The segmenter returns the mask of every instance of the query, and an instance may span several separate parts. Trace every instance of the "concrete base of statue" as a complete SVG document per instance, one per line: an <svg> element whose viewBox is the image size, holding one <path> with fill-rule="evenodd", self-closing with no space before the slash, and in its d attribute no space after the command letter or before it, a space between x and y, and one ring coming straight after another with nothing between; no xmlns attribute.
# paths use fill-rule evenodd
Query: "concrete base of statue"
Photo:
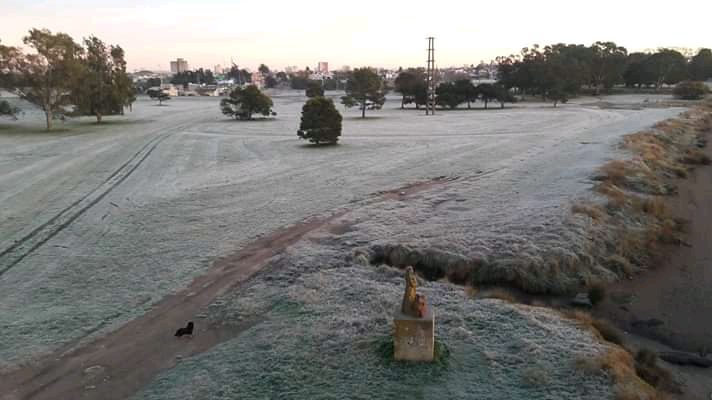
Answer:
<svg viewBox="0 0 712 400"><path fill-rule="evenodd" d="M394 316L394 360L424 362L431 362L434 358L434 315L432 310L429 306L425 315L421 318L412 317L402 313L399 307Z"/></svg>

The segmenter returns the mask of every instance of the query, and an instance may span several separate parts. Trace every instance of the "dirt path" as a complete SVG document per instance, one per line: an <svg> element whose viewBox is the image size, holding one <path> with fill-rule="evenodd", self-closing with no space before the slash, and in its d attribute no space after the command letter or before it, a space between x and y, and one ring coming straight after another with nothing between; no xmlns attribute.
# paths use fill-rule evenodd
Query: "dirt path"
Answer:
<svg viewBox="0 0 712 400"><path fill-rule="evenodd" d="M615 322L628 332L656 341L669 348L697 353L702 352L712 353L712 166L698 168L690 174L689 179L678 181L679 195L669 198L667 203L674 215L690 222L686 238L688 246L666 246L648 271L630 281L620 282L609 288L609 298L602 306L600 312ZM712 392L712 370L699 370L693 367L683 368L674 367L675 371L686 380L686 393L681 397L687 399L708 399ZM705 152L712 157L712 147L708 146ZM656 346L653 342L647 341L646 346Z"/></svg>
<svg viewBox="0 0 712 400"><path fill-rule="evenodd" d="M278 254L310 233L319 229L339 229L341 224L334 222L348 212L341 211L324 218L314 218L276 232L252 243L233 255L216 260L208 273L195 279L189 287L165 298L154 306L152 310L108 335L88 345L75 349L75 342L36 362L0 377L0 400L16 400L97 399L101 400L124 399L138 391L161 371L172 367L183 358L201 353L224 341L231 339L260 321L251 319L238 325L226 326L220 325L200 326L199 314L220 295L244 282L266 265L270 258ZM429 181L418 182L395 190L379 193L366 203L393 200L396 193L398 200L405 200L415 194L453 181L443 176ZM198 324L193 339L177 339L172 336L176 328L184 325L190 319Z"/></svg>

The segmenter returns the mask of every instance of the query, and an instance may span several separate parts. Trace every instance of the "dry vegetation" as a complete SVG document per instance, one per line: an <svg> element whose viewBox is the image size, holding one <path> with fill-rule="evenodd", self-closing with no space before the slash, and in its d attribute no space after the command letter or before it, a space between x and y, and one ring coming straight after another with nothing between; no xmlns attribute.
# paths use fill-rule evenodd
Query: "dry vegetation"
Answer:
<svg viewBox="0 0 712 400"><path fill-rule="evenodd" d="M653 387L638 376L634 360L630 353L617 346L611 346L607 352L597 357L593 358L579 359L576 363L576 368L584 372L593 374L600 373L606 373L612 378L615 384L614 391L617 400L646 400L663 399L662 395Z"/></svg>

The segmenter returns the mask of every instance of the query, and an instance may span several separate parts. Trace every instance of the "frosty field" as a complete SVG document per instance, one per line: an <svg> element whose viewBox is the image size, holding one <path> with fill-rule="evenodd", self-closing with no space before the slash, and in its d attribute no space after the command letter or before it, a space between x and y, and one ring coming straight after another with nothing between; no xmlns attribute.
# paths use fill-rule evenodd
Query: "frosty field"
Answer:
<svg viewBox="0 0 712 400"><path fill-rule="evenodd" d="M266 321L208 352L184 361L136 396L143 398L236 398L233 373L242 376L238 386L255 389L248 398L275 396L263 387L280 387L338 367L355 378L384 383L392 373L363 348L347 349L351 335L369 343L387 333L388 308L399 300L399 280L389 268L358 265L345 261L355 247L395 243L432 247L485 257L518 254L537 257L551 248L577 244L566 240L570 202L588 194L594 169L613 156L618 138L680 113L681 108L647 107L665 96L608 96L605 108L589 97L554 109L550 104L529 103L500 109L448 111L427 118L422 111L397 109L400 103L395 97L361 121L356 110L345 110L340 145L316 148L299 141L296 135L303 95L289 92L274 94L276 119L237 122L220 115L216 98L173 98L163 108L141 98L125 117L111 117L103 127L88 119L67 122L63 132L42 133L40 116L28 111L19 122L0 122L0 331L0 368L10 369L69 345L82 345L145 313L160 299L185 287L217 259L233 253L257 238L316 215L342 209L349 231L340 235L326 234L302 241L270 267L243 288L237 288L209 310L208 320L223 323L264 313ZM520 308L497 301L469 302L451 284L430 282L426 292L443 311L442 337L448 340L453 362L464 366L452 380L475 379L466 371L479 371L462 352L495 352L489 362L493 388L521 378L532 361L514 356L528 346L548 356L540 359L550 369L552 386L537 395L544 399L550 393L592 398L611 396L596 377L570 376L566 366L580 354L600 353L602 346L567 322L538 309ZM373 204L376 193L443 176L454 179L451 183L416 194L408 201L389 199ZM350 378L328 375L295 390L294 397L315 398L314 388L345 386ZM294 341L321 343L324 357L309 370L297 374L298 365L316 362L313 354ZM489 329L499 323L525 343L501 343ZM541 335L559 335L580 348L567 355ZM171 392L177 382L190 381L199 393ZM491 398L519 396L517 389L510 388ZM462 386L450 387L451 398L462 397ZM254 368L272 372L261 377L248 372ZM344 314L364 312L361 322ZM472 339L471 335L487 336L492 343ZM434 397L427 387L414 393ZM339 359L340 348L350 354ZM446 382L453 370L441 374ZM320 275L323 285L312 286ZM234 367L241 360L252 363Z"/></svg>

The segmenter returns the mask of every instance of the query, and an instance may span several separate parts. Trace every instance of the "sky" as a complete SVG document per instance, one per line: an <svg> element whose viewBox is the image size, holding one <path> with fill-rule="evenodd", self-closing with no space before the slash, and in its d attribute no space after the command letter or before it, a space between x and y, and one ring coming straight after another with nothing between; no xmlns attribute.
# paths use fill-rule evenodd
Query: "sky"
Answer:
<svg viewBox="0 0 712 400"><path fill-rule="evenodd" d="M712 0L647 1L631 0L600 0L585 2L572 0L448 1L404 1L382 0L320 1L275 0L267 1L223 0L186 1L178 0L124 1L88 0L0 0L0 39L4 45L20 45L29 28L44 28L69 34L78 41L93 34L108 43L121 45L125 49L129 69L169 70L169 61L181 57L188 60L191 68L213 68L215 64L230 65L231 59L238 65L254 69L262 62L275 69L293 66L314 68L319 61L327 61L332 70L345 65L388 67L424 66L426 62L427 36L435 36L436 60L439 67L475 64L503 55L513 54L535 43L543 45L562 42L588 45L596 41L614 41L632 51L669 47L699 48L712 46L708 22L712 15Z"/></svg>

